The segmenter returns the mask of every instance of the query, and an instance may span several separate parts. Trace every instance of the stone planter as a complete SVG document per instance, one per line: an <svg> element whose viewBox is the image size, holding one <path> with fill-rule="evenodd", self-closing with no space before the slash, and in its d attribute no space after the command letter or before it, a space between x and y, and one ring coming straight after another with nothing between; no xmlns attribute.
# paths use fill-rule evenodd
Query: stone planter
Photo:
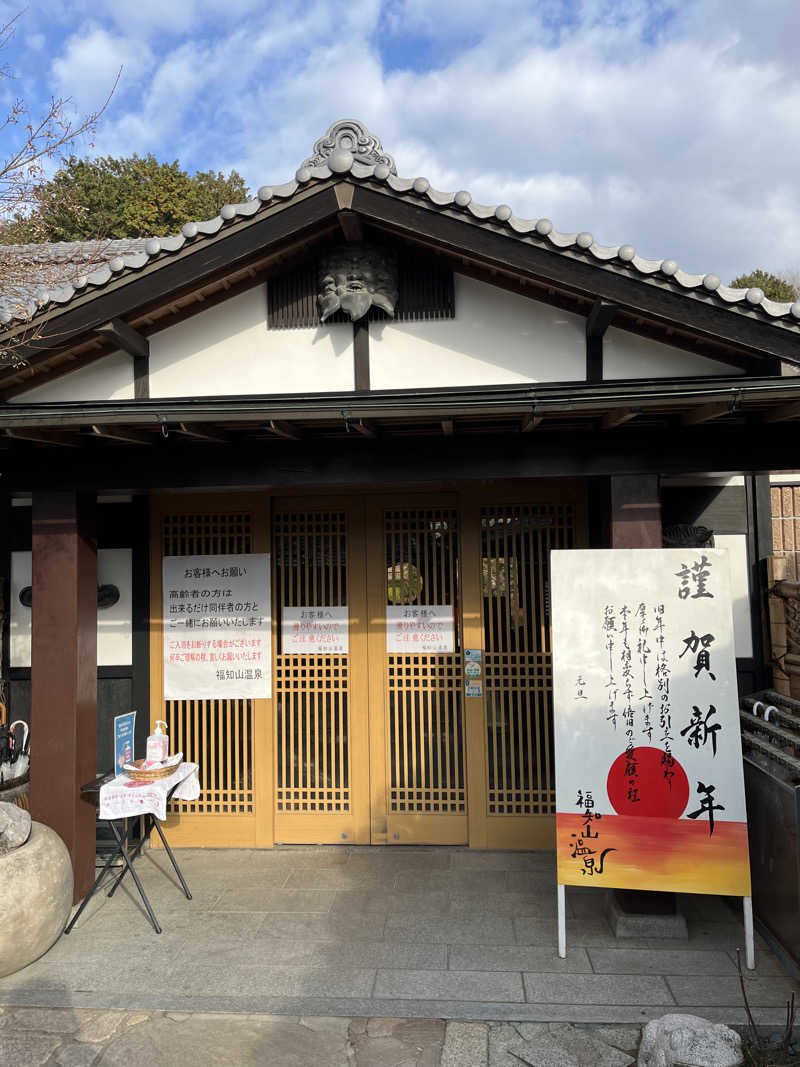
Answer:
<svg viewBox="0 0 800 1067"><path fill-rule="evenodd" d="M0 857L0 898L3 902L5 920L0 926L0 978L16 972L38 958L50 948L62 933L71 908L73 892L73 873L68 850L56 832L42 824L33 821L29 839L21 846Z"/></svg>

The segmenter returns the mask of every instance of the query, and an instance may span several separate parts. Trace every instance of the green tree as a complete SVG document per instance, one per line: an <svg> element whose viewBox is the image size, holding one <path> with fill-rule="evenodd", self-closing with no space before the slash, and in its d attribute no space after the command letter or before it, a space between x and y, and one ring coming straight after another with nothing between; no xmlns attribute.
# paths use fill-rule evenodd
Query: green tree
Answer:
<svg viewBox="0 0 800 1067"><path fill-rule="evenodd" d="M85 159L69 156L52 178L36 190L37 208L26 216L17 215L0 229L0 244L25 243L30 240L71 241L166 235L176 233L186 221L213 217L225 203L247 200L249 190L235 169L227 175L212 171L189 174L177 162L161 163L151 153L143 157L135 155L122 158L104 157Z"/></svg>
<svg viewBox="0 0 800 1067"><path fill-rule="evenodd" d="M730 283L733 288L747 288L756 287L762 289L766 297L772 300L780 302L792 302L800 295L790 281L779 276L759 269L748 274L737 277Z"/></svg>

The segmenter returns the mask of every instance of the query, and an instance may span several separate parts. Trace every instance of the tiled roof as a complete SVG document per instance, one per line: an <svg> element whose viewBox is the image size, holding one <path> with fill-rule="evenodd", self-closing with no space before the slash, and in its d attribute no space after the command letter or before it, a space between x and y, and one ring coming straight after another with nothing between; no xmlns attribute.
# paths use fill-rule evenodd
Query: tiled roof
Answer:
<svg viewBox="0 0 800 1067"><path fill-rule="evenodd" d="M568 234L557 231L549 219L520 219L508 205L486 206L475 203L468 191L442 192L434 189L426 178L398 178L393 158L385 153L379 141L357 120L343 120L332 125L291 180L278 186L261 186L255 198L241 204L226 204L217 216L209 220L187 222L176 236L105 241L0 247L0 258L15 258L17 268L29 265L33 278L56 274L57 284L44 286L15 307L0 299L0 324L23 320L52 305L64 305L85 289L101 289L113 278L141 270L146 265L215 234L235 220L252 216L275 202L290 200L299 189L312 183L347 176L356 181L385 183L393 192L466 215L475 222L488 224L554 252L581 256L617 273L645 277L667 290L697 294L729 308L760 313L765 320L800 327L800 301L782 303L769 300L760 288L738 289L723 285L715 274L686 274L673 259L655 260L640 257L632 245L608 246L598 245L590 232Z"/></svg>

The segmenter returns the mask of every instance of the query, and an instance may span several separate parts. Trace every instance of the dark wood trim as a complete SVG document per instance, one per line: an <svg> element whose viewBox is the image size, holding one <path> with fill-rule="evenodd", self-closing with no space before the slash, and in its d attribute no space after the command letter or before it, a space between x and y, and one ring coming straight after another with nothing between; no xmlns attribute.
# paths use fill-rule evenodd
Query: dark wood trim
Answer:
<svg viewBox="0 0 800 1067"><path fill-rule="evenodd" d="M690 328L715 340L746 348L758 360L774 355L797 361L798 332L793 326L766 322L755 313L751 316L736 309L718 306L714 297L705 298L699 293L674 292L641 276L623 274L607 269L576 252L552 252L542 241L510 239L498 224L497 231L485 223L479 226L444 209L427 208L384 190L359 185L355 188L353 206L368 222L414 240L423 234L430 243L467 256L565 287L580 296L604 300L629 312Z"/></svg>
<svg viewBox="0 0 800 1067"><path fill-rule="evenodd" d="M747 527L746 531L749 587L749 602L753 651L753 667L757 689L764 688L768 683L768 672L765 650L765 636L768 626L768 587L766 557L761 557L761 544L764 540L762 526L764 518L759 516L759 502L763 503L763 490L759 491L758 480L763 476L767 480L767 501L766 516L770 516L769 499L769 477L747 473L744 478ZM771 555L771 533L770 529L770 551Z"/></svg>
<svg viewBox="0 0 800 1067"><path fill-rule="evenodd" d="M146 400L150 398L149 370L149 355L145 357L134 358L133 362L134 382L134 398L137 400Z"/></svg>
<svg viewBox="0 0 800 1067"><path fill-rule="evenodd" d="M149 340L123 320L119 318L115 318L98 327L96 332L136 359L147 359L150 354Z"/></svg>
<svg viewBox="0 0 800 1067"><path fill-rule="evenodd" d="M689 428L671 436L665 449L663 430L639 428L635 420L632 426L609 431L547 431L544 427L535 433L455 435L444 450L432 447L433 436L408 437L399 441L383 434L374 441L354 432L335 440L280 440L276 437L238 441L225 448L206 448L198 462L198 447L173 433L162 447L149 452L135 446L115 445L112 449L54 450L43 463L40 451L20 452L2 473L7 491L27 492L45 487L74 486L97 491L135 493L151 489L189 489L208 490L256 487L330 487L418 484L462 480L605 476L615 474L687 474L716 470L741 471L785 468L797 451L797 430L789 424L779 424L771 435L753 435L750 428L709 425ZM430 426L430 434L442 432L438 421Z"/></svg>
<svg viewBox="0 0 800 1067"><path fill-rule="evenodd" d="M354 387L357 392L370 391L369 321L365 318L353 322Z"/></svg>
<svg viewBox="0 0 800 1067"><path fill-rule="evenodd" d="M604 376L603 361L603 341L606 330L614 318L618 309L617 305L598 299L594 303L586 321L586 382L597 382L602 381Z"/></svg>
<svg viewBox="0 0 800 1067"><path fill-rule="evenodd" d="M337 216L346 242L362 242L364 239L364 231L362 226L360 217L356 212L350 211L340 211Z"/></svg>
<svg viewBox="0 0 800 1067"><path fill-rule="evenodd" d="M149 730L150 714L150 589L149 496L141 495L133 499L133 521L131 525L132 573L132 667L132 710L137 710L135 743L137 751L143 752Z"/></svg>
<svg viewBox="0 0 800 1067"><path fill-rule="evenodd" d="M612 476L610 480L610 531L612 548L661 548L663 544L662 537L661 506L658 474Z"/></svg>

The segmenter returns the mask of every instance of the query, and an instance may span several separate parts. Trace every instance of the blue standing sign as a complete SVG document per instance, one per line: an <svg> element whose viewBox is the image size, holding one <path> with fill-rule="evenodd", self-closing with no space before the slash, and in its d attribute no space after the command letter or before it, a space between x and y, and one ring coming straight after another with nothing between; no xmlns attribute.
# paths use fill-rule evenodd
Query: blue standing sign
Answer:
<svg viewBox="0 0 800 1067"><path fill-rule="evenodd" d="M136 711L115 717L114 722L114 770L117 775L121 774L125 764L131 762L134 758L134 734Z"/></svg>

